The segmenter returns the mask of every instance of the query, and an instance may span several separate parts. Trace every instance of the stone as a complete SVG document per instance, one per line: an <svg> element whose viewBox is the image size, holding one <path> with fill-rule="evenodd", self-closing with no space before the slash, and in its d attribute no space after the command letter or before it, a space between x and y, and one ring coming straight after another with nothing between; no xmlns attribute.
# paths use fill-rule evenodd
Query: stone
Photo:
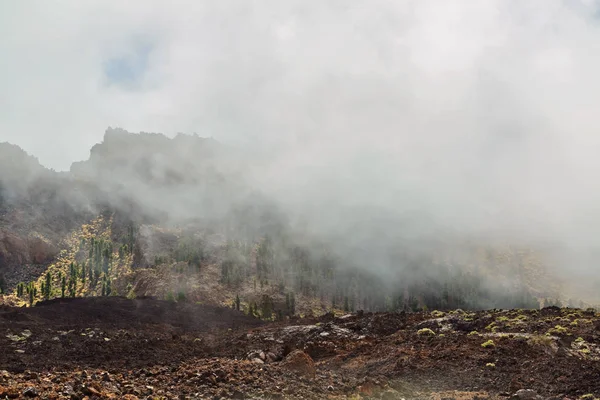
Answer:
<svg viewBox="0 0 600 400"><path fill-rule="evenodd" d="M310 378L315 378L316 370L314 362L310 356L304 352L300 350L295 350L286 356L281 365L284 369L298 373L303 376Z"/></svg>
<svg viewBox="0 0 600 400"><path fill-rule="evenodd" d="M536 400L541 399L541 395L540 397L534 390L530 389L520 389L510 398L513 400Z"/></svg>
<svg viewBox="0 0 600 400"><path fill-rule="evenodd" d="M28 387L23 391L22 395L26 397L33 398L38 397L38 391L33 387Z"/></svg>

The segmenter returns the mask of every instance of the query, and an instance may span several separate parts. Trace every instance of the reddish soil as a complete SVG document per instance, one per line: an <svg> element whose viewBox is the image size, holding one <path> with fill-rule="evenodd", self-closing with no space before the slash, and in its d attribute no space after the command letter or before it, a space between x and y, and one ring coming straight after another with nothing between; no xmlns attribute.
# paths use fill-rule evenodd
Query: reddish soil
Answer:
<svg viewBox="0 0 600 400"><path fill-rule="evenodd" d="M329 315L312 319L294 319L283 322L265 323L230 309L201 305L145 299L130 300L116 297L52 300L30 308L0 308L0 317L0 398L91 399L95 398L134 399L306 398L457 399L508 398L521 389L531 389L543 398L578 398L589 394L600 398L600 320L597 314L580 310L551 308L538 311L488 311L469 314L458 311L451 314L425 313L406 314L378 313L354 314L339 318Z"/></svg>

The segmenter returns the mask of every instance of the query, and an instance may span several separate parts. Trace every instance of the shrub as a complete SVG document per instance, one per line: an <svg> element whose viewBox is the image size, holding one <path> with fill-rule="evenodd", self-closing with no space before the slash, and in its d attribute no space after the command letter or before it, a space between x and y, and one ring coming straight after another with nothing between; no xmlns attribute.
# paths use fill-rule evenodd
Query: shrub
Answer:
<svg viewBox="0 0 600 400"><path fill-rule="evenodd" d="M548 332L548 333L553 334L566 334L567 332L567 328L563 327L560 325L556 325L555 327L550 329Z"/></svg>
<svg viewBox="0 0 600 400"><path fill-rule="evenodd" d="M496 367L497 366L493 363L486 363L486 367L488 368L492 368L492 369Z"/></svg>
<svg viewBox="0 0 600 400"><path fill-rule="evenodd" d="M475 330L470 332L469 331L468 336L479 336L479 335L478 331Z"/></svg>
<svg viewBox="0 0 600 400"><path fill-rule="evenodd" d="M493 340L489 340L481 344L481 347L486 348L496 347L495 346L495 342L494 344Z"/></svg>
<svg viewBox="0 0 600 400"><path fill-rule="evenodd" d="M577 343L581 343L585 341L582 337L578 337L575 341Z"/></svg>
<svg viewBox="0 0 600 400"><path fill-rule="evenodd" d="M434 331L428 328L422 328L417 331L417 334L421 336L434 336L436 335Z"/></svg>
<svg viewBox="0 0 600 400"><path fill-rule="evenodd" d="M168 291L165 297L166 302L167 301L173 302L175 301L175 297L172 291Z"/></svg>
<svg viewBox="0 0 600 400"><path fill-rule="evenodd" d="M554 341L547 333L544 337L544 335L540 335L532 336L528 341L529 344L542 346L551 347L554 345Z"/></svg>
<svg viewBox="0 0 600 400"><path fill-rule="evenodd" d="M431 312L431 316L435 318L440 318L446 315L445 314L445 313L441 311L435 310Z"/></svg>

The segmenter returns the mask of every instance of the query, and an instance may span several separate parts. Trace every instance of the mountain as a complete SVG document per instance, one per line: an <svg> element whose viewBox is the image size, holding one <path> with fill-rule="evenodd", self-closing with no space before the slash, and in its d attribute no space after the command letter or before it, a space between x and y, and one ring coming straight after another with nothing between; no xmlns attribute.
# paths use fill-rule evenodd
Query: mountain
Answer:
<svg viewBox="0 0 600 400"><path fill-rule="evenodd" d="M537 307L541 301L568 302L561 290L561 281L551 274L544 254L529 248L465 237L436 237L425 240L404 238L362 241L367 233L376 237L379 224L395 224L396 231L410 231L410 223L365 215L358 235L334 238L304 225L287 209L254 184L258 161L242 151L210 139L180 134L172 138L156 133L133 134L121 129L108 128L102 142L91 148L89 160L73 163L69 172L59 173L46 169L15 145L0 144L0 270L5 303L22 304L53 297L102 295L147 296L231 305L268 319L294 313L321 313L330 309L382 309Z"/></svg>

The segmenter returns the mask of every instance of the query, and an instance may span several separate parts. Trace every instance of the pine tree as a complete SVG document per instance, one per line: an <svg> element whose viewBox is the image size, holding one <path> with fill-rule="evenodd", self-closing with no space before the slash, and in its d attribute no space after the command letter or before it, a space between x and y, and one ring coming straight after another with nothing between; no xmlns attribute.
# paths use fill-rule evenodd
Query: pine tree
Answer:
<svg viewBox="0 0 600 400"><path fill-rule="evenodd" d="M69 295L71 297L76 297L76 295L77 281L75 277L71 276L68 283Z"/></svg>
<svg viewBox="0 0 600 400"><path fill-rule="evenodd" d="M235 307L237 311L240 311L240 299L239 295L236 295L235 303Z"/></svg>
<svg viewBox="0 0 600 400"><path fill-rule="evenodd" d="M290 313L291 306L290 299L290 294L288 293L286 293L286 309L288 313L288 316Z"/></svg>
<svg viewBox="0 0 600 400"><path fill-rule="evenodd" d="M20 282L17 286L17 295L18 297L22 297L24 293L24 283Z"/></svg>
<svg viewBox="0 0 600 400"><path fill-rule="evenodd" d="M61 283L61 297L63 298L65 297L66 285L66 277L64 276L62 276Z"/></svg>
<svg viewBox="0 0 600 400"><path fill-rule="evenodd" d="M46 274L45 292L44 295L47 301L50 298L52 289L52 281L50 272L48 271Z"/></svg>
<svg viewBox="0 0 600 400"><path fill-rule="evenodd" d="M290 306L289 311L290 309L290 315L295 315L295 296L293 292L291 292L290 295Z"/></svg>

